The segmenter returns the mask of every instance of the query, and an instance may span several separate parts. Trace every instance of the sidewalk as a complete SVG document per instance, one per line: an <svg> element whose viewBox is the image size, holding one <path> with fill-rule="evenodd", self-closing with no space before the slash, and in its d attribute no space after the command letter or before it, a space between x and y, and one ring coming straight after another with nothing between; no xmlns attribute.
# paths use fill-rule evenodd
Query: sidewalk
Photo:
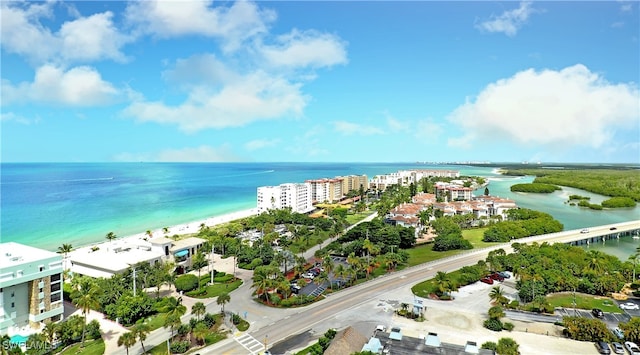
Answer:
<svg viewBox="0 0 640 355"><path fill-rule="evenodd" d="M87 323L95 319L100 323L100 331L105 344L105 354L115 354L123 351L123 348L119 348L117 344L118 338L129 330L117 323L106 318L102 313L92 310L87 315ZM64 304L65 311L64 312L65 318L74 315L78 315L82 317L83 315L81 310L76 308L69 302L65 301Z"/></svg>

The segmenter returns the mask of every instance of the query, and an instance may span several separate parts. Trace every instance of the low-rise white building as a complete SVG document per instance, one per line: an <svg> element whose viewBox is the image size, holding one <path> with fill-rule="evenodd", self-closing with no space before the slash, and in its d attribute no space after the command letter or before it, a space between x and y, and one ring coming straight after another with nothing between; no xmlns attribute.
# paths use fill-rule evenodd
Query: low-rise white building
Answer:
<svg viewBox="0 0 640 355"><path fill-rule="evenodd" d="M36 248L13 242L0 243L0 334L21 333L20 329L26 327L38 328L43 321L57 321L62 319L64 311L62 292L63 272L63 260L60 254Z"/></svg>
<svg viewBox="0 0 640 355"><path fill-rule="evenodd" d="M396 172L387 174L374 176L371 180L369 184L370 187L381 191L385 190L389 186L396 185L407 186L411 184L418 184L423 178L434 177L441 177L452 178L459 177L459 171L449 170L400 170Z"/></svg>

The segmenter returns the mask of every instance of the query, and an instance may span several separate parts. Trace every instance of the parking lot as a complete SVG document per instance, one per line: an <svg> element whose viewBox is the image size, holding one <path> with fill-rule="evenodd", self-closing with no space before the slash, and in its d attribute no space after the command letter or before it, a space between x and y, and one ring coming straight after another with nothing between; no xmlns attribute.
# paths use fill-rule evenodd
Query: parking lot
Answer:
<svg viewBox="0 0 640 355"><path fill-rule="evenodd" d="M333 283L334 287L337 287L337 285L345 284L350 278L336 278L332 271L328 276L329 281L321 284L317 284L312 280L306 280L309 281L305 284L300 284L301 289L299 290L298 294L303 295L308 295L317 296L323 293L329 287L329 283ZM334 268L339 264L343 264L344 268L349 266L345 257L332 256L334 263Z"/></svg>
<svg viewBox="0 0 640 355"><path fill-rule="evenodd" d="M640 317L640 309L637 309L633 310L629 309L623 309L623 311L627 313L629 316L636 317ZM629 299L625 301L616 301L617 305L619 306L624 303L633 303L639 306L639 308L640 308L640 299Z"/></svg>
<svg viewBox="0 0 640 355"><path fill-rule="evenodd" d="M586 310L569 308L556 308L555 314L563 317L566 316L575 316L592 319L596 319L590 310ZM614 313L604 312L604 315L602 319L604 322L613 327L617 326L620 322L628 322L632 316L624 313L620 314L618 313Z"/></svg>

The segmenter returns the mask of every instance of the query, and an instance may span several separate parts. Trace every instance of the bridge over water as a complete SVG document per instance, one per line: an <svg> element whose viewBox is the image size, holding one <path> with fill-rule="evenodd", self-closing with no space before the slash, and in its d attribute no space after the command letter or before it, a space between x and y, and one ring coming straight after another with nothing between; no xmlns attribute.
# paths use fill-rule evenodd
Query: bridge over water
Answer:
<svg viewBox="0 0 640 355"><path fill-rule="evenodd" d="M548 234L518 239L512 242L525 243L529 243L536 242L541 243L546 242L551 244L556 243L565 243L573 245L584 245L596 242L601 242L607 240L626 237L633 238L640 238L640 220L605 225L581 229L571 230Z"/></svg>

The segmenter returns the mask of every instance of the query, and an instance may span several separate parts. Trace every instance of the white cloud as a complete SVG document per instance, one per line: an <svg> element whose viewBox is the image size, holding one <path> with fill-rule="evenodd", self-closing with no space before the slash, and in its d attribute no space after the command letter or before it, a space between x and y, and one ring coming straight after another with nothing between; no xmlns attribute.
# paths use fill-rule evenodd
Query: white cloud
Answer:
<svg viewBox="0 0 640 355"><path fill-rule="evenodd" d="M324 134L324 129L320 126L314 126L300 135L293 137L285 149L293 155L300 156L307 158L312 157L325 156L329 155L329 150L322 144L327 144L325 140L318 138Z"/></svg>
<svg viewBox="0 0 640 355"><path fill-rule="evenodd" d="M387 118L387 124L390 130L394 132L405 132L409 130L410 128L409 124L405 122L398 120L391 116L388 113L386 114Z"/></svg>
<svg viewBox="0 0 640 355"><path fill-rule="evenodd" d="M370 125L366 125L345 121L334 121L333 124L336 131L344 135L363 135L365 136L372 135L385 134L384 130L376 126Z"/></svg>
<svg viewBox="0 0 640 355"><path fill-rule="evenodd" d="M148 121L169 124L176 124L184 131L193 132L209 128L241 127L256 121L278 119L288 116L296 117L301 115L308 99L300 90L300 84L293 83L282 77L272 75L261 70L244 75L234 75L234 81L224 83L223 87L213 90L205 85L196 86L190 92L185 102L177 106L169 106L161 102L136 101L124 110L124 114L140 121Z"/></svg>
<svg viewBox="0 0 640 355"><path fill-rule="evenodd" d="M270 64L274 66L297 67L324 67L347 63L346 43L338 37L334 35L311 30L309 31L301 31L294 29L288 34L279 36L276 40L277 44L273 46L267 45L262 45L259 47L262 54Z"/></svg>
<svg viewBox="0 0 640 355"><path fill-rule="evenodd" d="M492 15L489 20L484 21L476 25L477 28L483 31L492 32L492 33L499 32L504 33L508 36L512 37L516 35L518 31L526 22L530 16L537 11L531 7L531 2L527 1L520 2L519 7L515 9L506 11L498 16Z"/></svg>
<svg viewBox="0 0 640 355"><path fill-rule="evenodd" d="M113 161L128 162L138 162L142 161L147 162L231 162L242 161L241 157L237 156L228 145L223 145L217 148L205 145L197 147L189 147L178 149L168 149L155 153L135 153L123 152L113 157Z"/></svg>
<svg viewBox="0 0 640 355"><path fill-rule="evenodd" d="M259 150L262 149L275 146L280 143L280 139L256 139L245 143L245 149L249 151Z"/></svg>
<svg viewBox="0 0 640 355"><path fill-rule="evenodd" d="M3 80L1 90L4 106L15 102L32 102L49 103L73 106L87 106L107 104L115 100L120 92L111 84L103 80L100 75L95 69L85 66L75 67L67 71L52 65L44 65L36 70L34 81L30 83L24 82L14 86L8 80Z"/></svg>
<svg viewBox="0 0 640 355"><path fill-rule="evenodd" d="M10 121L25 125L38 124L41 120L39 116L34 117L36 118L30 119L25 117L21 115L13 113L14 112L8 112L6 113L0 113L0 121L10 122L8 121Z"/></svg>
<svg viewBox="0 0 640 355"><path fill-rule="evenodd" d="M442 125L434 122L430 119L417 121L415 129L414 136L420 141L426 143L434 143L439 140L442 135L444 131Z"/></svg>
<svg viewBox="0 0 640 355"><path fill-rule="evenodd" d="M624 129L635 126L640 118L640 102L637 84L631 83L610 84L601 75L592 72L581 63L558 71L549 69L538 71L531 69L516 73L513 77L503 79L489 85L480 92L474 101L469 100L457 108L449 115L448 120L463 129L463 136L449 139L449 146L472 147L477 141L488 142L512 141L519 145L532 146L542 145L554 149L568 147L587 147L596 148L607 146L616 129Z"/></svg>
<svg viewBox="0 0 640 355"><path fill-rule="evenodd" d="M617 22L613 22L610 26L613 28L620 28L624 27L624 24L626 24L622 21L615 21Z"/></svg>
<svg viewBox="0 0 640 355"><path fill-rule="evenodd" d="M150 0L130 2L126 10L126 19L140 32L164 38L193 34L221 38L224 42L226 51L232 51L238 49L242 42L258 34L266 32L268 23L274 21L276 16L273 11L259 9L256 4L245 1L233 2L230 7L213 6L213 0L197 1L175 1Z"/></svg>
<svg viewBox="0 0 640 355"><path fill-rule="evenodd" d="M106 59L121 61L125 60L125 56L121 51L122 46L132 41L132 37L122 33L114 26L112 13L108 11L64 22L58 32L54 32L40 23L41 19L52 17L52 9L55 2L35 3L28 3L6 2L2 1L0 5L1 14L0 29L2 36L2 48L8 52L24 56L37 65L47 62L63 63L101 60Z"/></svg>
<svg viewBox="0 0 640 355"><path fill-rule="evenodd" d="M632 11L633 7L632 4L628 3L629 4L622 4L620 7L620 11L624 12L628 12Z"/></svg>

